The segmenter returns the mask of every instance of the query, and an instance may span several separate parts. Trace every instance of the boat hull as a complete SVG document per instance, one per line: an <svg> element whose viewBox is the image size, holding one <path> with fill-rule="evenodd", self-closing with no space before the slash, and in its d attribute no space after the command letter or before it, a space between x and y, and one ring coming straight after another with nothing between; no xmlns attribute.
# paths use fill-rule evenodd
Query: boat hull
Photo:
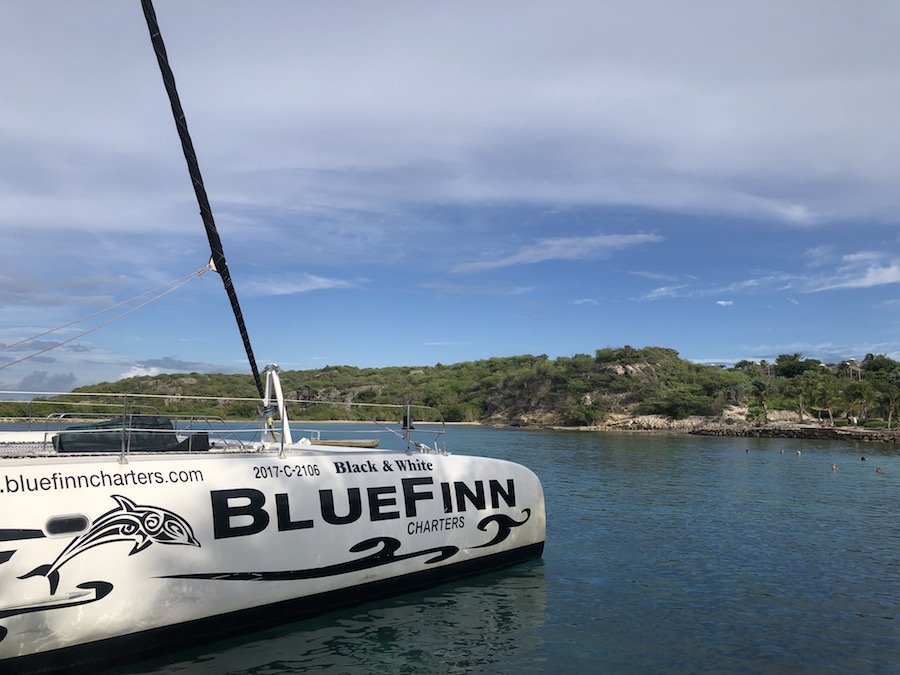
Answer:
<svg viewBox="0 0 900 675"><path fill-rule="evenodd" d="M33 670L109 661L111 654L133 658L162 644L187 644L318 614L343 606L416 589L540 557L545 539L545 512L541 484L529 469L510 462L479 457L295 446L280 453L218 453L182 455L130 455L126 464L113 457L83 456L4 460L0 472L0 665L5 670Z"/></svg>

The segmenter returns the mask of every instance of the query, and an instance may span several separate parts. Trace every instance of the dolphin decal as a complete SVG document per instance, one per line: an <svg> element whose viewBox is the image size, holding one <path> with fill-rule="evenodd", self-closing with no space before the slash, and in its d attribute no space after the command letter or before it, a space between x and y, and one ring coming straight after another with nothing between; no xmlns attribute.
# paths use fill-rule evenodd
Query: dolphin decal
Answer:
<svg viewBox="0 0 900 675"><path fill-rule="evenodd" d="M39 566L19 578L26 579L35 576L46 576L49 582L51 595L55 594L59 583L59 571L65 564L85 551L98 546L114 542L129 541L134 543L129 555L140 552L154 543L170 545L187 545L200 547L191 527L181 516L160 507L135 504L132 500L120 495L111 495L118 505L95 520L91 528L71 541L52 563Z"/></svg>

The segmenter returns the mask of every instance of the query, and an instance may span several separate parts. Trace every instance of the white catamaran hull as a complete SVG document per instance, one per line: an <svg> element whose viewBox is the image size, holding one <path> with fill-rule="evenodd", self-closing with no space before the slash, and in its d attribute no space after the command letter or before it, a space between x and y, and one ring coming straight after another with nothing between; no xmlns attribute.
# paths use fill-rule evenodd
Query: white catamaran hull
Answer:
<svg viewBox="0 0 900 675"><path fill-rule="evenodd" d="M542 485L529 469L507 461L467 456L328 448L294 444L281 452L130 455L124 464L114 455L4 459L0 471L0 668L23 670L105 660L113 653L143 653L161 644L182 644L295 618L540 557L546 535Z"/></svg>

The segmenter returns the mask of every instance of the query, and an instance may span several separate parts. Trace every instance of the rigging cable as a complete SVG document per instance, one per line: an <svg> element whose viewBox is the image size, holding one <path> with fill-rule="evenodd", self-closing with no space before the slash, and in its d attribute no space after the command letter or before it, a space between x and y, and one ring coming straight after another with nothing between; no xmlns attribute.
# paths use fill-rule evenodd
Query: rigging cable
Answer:
<svg viewBox="0 0 900 675"><path fill-rule="evenodd" d="M211 268L204 267L186 276L105 308L94 313L11 344L0 347L0 350L13 348L90 319L114 309L124 306L155 293L152 297L98 325L87 329L68 339L53 344L40 350L15 360L0 365L0 370L15 365L72 342L120 320L134 312L170 294L193 279L200 277Z"/></svg>
<svg viewBox="0 0 900 675"><path fill-rule="evenodd" d="M181 279L166 283L154 289L145 291L137 295L97 311L92 314L81 317L70 322L22 339L9 344L0 345L0 351L9 350L24 344L53 333L83 322L117 308L131 303L139 299L154 293L171 285L179 286L193 278L201 275L207 271L206 267Z"/></svg>

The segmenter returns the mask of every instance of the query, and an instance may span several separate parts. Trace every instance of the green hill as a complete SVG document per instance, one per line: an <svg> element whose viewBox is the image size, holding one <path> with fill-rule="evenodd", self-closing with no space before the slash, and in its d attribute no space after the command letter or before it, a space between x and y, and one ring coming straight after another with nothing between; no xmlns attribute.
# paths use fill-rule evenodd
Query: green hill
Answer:
<svg viewBox="0 0 900 675"><path fill-rule="evenodd" d="M879 418L891 424L900 395L900 363L884 356L868 355L860 365L852 361L832 366L796 354L779 356L774 363L744 361L729 369L692 363L680 358L675 350L659 347L598 349L593 356L582 354L551 359L544 355L524 355L425 367L358 368L351 366L329 366L321 369L281 372L286 398L347 403L409 403L436 407L448 422L481 422L527 426L584 426L600 424L612 413L639 415L657 414L680 420L691 415L718 416L729 406L746 406L754 423L765 423L768 409L793 409L801 416ZM81 388L76 391L96 391L256 398L251 376L189 373L133 378ZM215 411L222 416L239 415L255 408L251 401ZM314 414L320 418L335 414L336 409L323 406Z"/></svg>

